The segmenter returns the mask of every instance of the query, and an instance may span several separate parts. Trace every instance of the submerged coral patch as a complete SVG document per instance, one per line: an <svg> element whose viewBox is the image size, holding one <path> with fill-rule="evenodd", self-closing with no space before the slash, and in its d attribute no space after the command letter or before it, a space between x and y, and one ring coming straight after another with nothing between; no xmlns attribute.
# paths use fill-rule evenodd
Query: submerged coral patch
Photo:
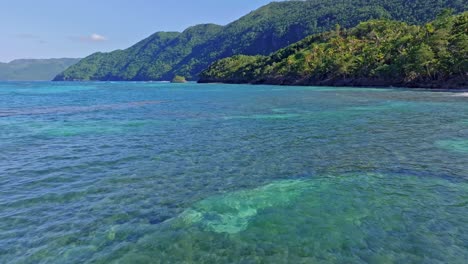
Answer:
<svg viewBox="0 0 468 264"><path fill-rule="evenodd" d="M465 222L467 184L462 181L454 181L432 177L421 177L397 174L393 175L358 173L334 176L328 175L300 180L286 180L276 181L262 187L228 193L207 198L197 203L177 217L158 226L156 230L138 241L133 249L116 258L123 262L130 261L138 256L149 256L169 262L218 263L240 262L244 258L259 258L268 263L277 263L277 259L288 260L284 263L335 263L338 255L343 263L394 263L405 262L418 263L426 261L428 256L440 263L462 263L456 260L468 258L465 248L468 231Z"/></svg>
<svg viewBox="0 0 468 264"><path fill-rule="evenodd" d="M222 196L211 197L196 204L190 209L184 212L180 217L185 223L190 224L200 223L208 230L220 233L237 233L246 229L250 220L258 214L262 210L267 208L287 205L299 197L303 191L307 189L310 185L307 181L297 180L286 180L269 184L265 186L250 190L245 190L227 194Z"/></svg>

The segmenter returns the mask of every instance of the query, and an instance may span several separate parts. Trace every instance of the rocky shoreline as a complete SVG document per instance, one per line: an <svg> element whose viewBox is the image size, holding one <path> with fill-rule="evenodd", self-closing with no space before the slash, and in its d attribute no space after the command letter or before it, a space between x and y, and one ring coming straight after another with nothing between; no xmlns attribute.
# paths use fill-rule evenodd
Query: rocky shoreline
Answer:
<svg viewBox="0 0 468 264"><path fill-rule="evenodd" d="M227 79L205 78L200 79L197 83L218 83L235 84L272 85L295 86L332 86L339 87L343 86L348 87L377 87L388 88L392 87L415 88L440 89L468 89L468 75L466 76L461 76L444 80L431 80L423 81L423 80L407 82L403 80L390 80L370 78L351 78L335 79L321 80L310 78L295 79L289 78L271 78L255 80L239 79Z"/></svg>

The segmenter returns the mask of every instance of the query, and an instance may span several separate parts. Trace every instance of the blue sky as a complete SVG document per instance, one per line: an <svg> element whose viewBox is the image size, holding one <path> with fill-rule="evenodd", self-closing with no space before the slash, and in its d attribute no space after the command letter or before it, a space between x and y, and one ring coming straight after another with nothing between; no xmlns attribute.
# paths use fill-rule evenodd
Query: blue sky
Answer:
<svg viewBox="0 0 468 264"><path fill-rule="evenodd" d="M20 58L47 58L70 57L83 57L97 51L109 51L128 47L157 31L181 31L189 26L202 23L209 23L226 24L259 7L272 1L272 0L175 0L0 0L0 62L6 62Z"/></svg>

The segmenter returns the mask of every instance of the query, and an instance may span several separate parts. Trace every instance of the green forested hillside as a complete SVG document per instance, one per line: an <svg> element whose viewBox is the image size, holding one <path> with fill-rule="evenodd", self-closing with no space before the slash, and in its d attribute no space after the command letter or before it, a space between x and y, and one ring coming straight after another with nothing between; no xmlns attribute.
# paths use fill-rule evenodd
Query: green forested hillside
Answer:
<svg viewBox="0 0 468 264"><path fill-rule="evenodd" d="M192 27L181 33L158 33L128 49L109 53L101 53L93 54L56 77L56 80L170 80L176 75L183 76L191 80L198 78L199 73L216 60L238 54L253 55L267 55L279 49L296 42L309 35L326 31L332 29L337 23L346 28L354 26L363 21L380 18L386 18L404 21L417 24L431 20L442 10L449 7L458 12L466 9L468 4L463 0L331 0L327 1L319 0L309 0L307 1L292 1L274 2L255 11L226 26L208 25L201 25Z"/></svg>
<svg viewBox="0 0 468 264"><path fill-rule="evenodd" d="M468 87L468 12L455 16L446 11L434 21L421 26L412 25L402 22L387 20L373 20L361 23L352 29L346 30L338 27L333 31L312 36L268 56L250 56L240 55L218 61L201 74L201 82L256 83L309 85L353 85L366 86L387 85L418 87L441 87L445 88Z"/></svg>
<svg viewBox="0 0 468 264"><path fill-rule="evenodd" d="M35 80L40 81L50 81L58 74L79 61L79 59L62 58L64 59L25 59L15 60L9 63L0 63L0 80L19 81L31 81Z"/></svg>

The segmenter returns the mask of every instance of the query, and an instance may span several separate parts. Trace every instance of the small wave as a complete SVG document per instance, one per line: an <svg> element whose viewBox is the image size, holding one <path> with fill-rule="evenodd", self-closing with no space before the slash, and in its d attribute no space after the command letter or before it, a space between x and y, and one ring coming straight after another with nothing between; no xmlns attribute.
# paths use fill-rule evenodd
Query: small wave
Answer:
<svg viewBox="0 0 468 264"><path fill-rule="evenodd" d="M457 93L453 94L453 96L458 97L468 97L468 92L463 92L461 93Z"/></svg>

